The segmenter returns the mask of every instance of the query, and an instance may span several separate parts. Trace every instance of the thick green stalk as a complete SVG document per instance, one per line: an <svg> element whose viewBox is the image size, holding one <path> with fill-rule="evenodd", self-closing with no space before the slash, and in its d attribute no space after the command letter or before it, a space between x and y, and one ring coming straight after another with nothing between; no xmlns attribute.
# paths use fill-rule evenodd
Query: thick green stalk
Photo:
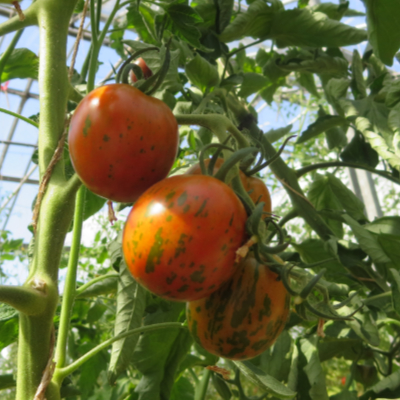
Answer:
<svg viewBox="0 0 400 400"><path fill-rule="evenodd" d="M73 235L68 265L68 269L65 284L60 318L60 322L58 334L56 351L55 355L56 367L61 368L65 366L66 352L69 329L70 318L75 297L76 280L79 257L81 239L83 216L86 188L82 185L76 196L76 203L74 217Z"/></svg>
<svg viewBox="0 0 400 400"><path fill-rule="evenodd" d="M44 294L46 302L43 312L35 316L20 315L19 343L18 354L17 400L29 400L33 399L49 360L52 356L52 338L54 330L53 319L58 302L58 270L65 237L71 222L74 208L74 196L78 186L69 184L65 180L63 161L59 161L52 172L51 178L41 205L38 227L35 237L35 248L28 281L23 285L28 288L39 288ZM66 63L66 46L69 21L77 0L38 0L29 8L34 10L39 25L40 39L39 88L40 103L39 160L40 173L42 178L54 153L65 127L65 114L68 91L68 85ZM59 399L59 389L51 384L46 393L47 400Z"/></svg>
<svg viewBox="0 0 400 400"><path fill-rule="evenodd" d="M0 303L6 303L14 308L19 311L27 315L37 315L43 312L46 303L45 296L42 292L33 288L27 288L19 286L8 286L0 285Z"/></svg>

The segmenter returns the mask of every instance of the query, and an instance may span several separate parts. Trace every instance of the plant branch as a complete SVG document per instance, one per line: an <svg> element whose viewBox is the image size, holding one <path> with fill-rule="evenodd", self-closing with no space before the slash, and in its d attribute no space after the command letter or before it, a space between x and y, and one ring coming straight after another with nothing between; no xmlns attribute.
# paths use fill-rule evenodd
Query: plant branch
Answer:
<svg viewBox="0 0 400 400"><path fill-rule="evenodd" d="M0 24L0 36L3 36L7 34L24 28L29 26L38 25L37 14L37 10L38 6L35 2L24 11L25 18L22 22L17 15Z"/></svg>
<svg viewBox="0 0 400 400"><path fill-rule="evenodd" d="M54 380L57 382L61 382L66 377L71 374L92 357L101 351L105 349L113 343L128 336L136 334L141 334L146 332L150 332L163 329L177 328L182 329L187 329L187 327L182 324L178 322L166 322L142 327L133 329L116 336L105 341L91 350L87 353L66 367L56 369L54 376Z"/></svg>
<svg viewBox="0 0 400 400"><path fill-rule="evenodd" d="M0 60L0 85L1 83L1 76L3 72L3 70L9 58L20 38L23 32L23 29L19 29L16 33L7 48L5 52L1 55Z"/></svg>
<svg viewBox="0 0 400 400"><path fill-rule="evenodd" d="M30 287L24 286L14 286L0 285L0 302L6 303L14 308L18 311L27 315L36 315L40 314L44 311L46 303L45 293Z"/></svg>
<svg viewBox="0 0 400 400"><path fill-rule="evenodd" d="M332 167L346 167L365 170L385 178L399 185L400 185L400 180L392 176L385 171L376 170L376 169L359 164L347 162L335 161L328 162L313 164L296 170L296 174L298 178L302 177L305 174L318 169L322 169Z"/></svg>

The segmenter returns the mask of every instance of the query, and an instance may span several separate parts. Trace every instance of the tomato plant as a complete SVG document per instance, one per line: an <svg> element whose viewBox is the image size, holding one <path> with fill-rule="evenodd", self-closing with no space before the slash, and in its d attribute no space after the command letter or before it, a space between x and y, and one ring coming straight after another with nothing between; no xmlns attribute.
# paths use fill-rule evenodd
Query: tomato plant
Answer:
<svg viewBox="0 0 400 400"><path fill-rule="evenodd" d="M232 275L236 268L234 261L236 251L242 244L245 238L245 224L247 216L244 207L233 191L221 181L209 176L187 176L181 175L168 178L155 184L142 195L134 205L129 215L124 229L123 248L126 262L135 279L154 293L166 298L184 301L202 298L213 292Z"/></svg>
<svg viewBox="0 0 400 400"><path fill-rule="evenodd" d="M176 157L179 137L176 120L169 108L162 101L146 95L137 89L127 84L113 84L100 87L89 93L79 104L71 120L69 135L69 147L72 163L77 173L86 186L95 193L108 199L121 202L133 202L149 187L160 180L166 177Z"/></svg>
<svg viewBox="0 0 400 400"><path fill-rule="evenodd" d="M143 74L143 78L146 79L147 79L153 75L153 73L148 66L144 59L140 57L135 62L141 69ZM132 82L137 82L138 79L137 78L134 72L131 69L130 74L130 78Z"/></svg>
<svg viewBox="0 0 400 400"><path fill-rule="evenodd" d="M283 284L275 273L270 270L267 265L262 265L250 256L241 262L239 267L231 279L207 298L189 302L187 306L187 318L190 330L196 341L208 351L213 354L230 359L239 360L252 358L263 352L272 345L284 328L289 312L290 297Z"/></svg>
<svg viewBox="0 0 400 400"><path fill-rule="evenodd" d="M256 205L260 202L264 202L265 204L262 210L266 213L271 213L271 197L268 189L264 182L260 179L256 177L244 175L246 174L241 171L239 173L240 178L245 190L248 192L250 197ZM196 174L202 174L201 169L199 164L195 164L186 171L186 174L191 175ZM218 158L214 166L213 171L214 175L217 172L224 162L222 158ZM208 167L210 160L206 158L205 163L206 167Z"/></svg>

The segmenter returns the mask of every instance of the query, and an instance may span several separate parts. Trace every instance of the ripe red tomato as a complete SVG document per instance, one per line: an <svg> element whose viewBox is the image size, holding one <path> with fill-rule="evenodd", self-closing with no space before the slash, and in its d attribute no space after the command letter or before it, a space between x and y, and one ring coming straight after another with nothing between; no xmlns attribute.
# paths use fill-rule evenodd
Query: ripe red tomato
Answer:
<svg viewBox="0 0 400 400"><path fill-rule="evenodd" d="M83 183L94 193L114 201L123 202L133 202L150 186L166 177L170 170L176 157L179 139L177 122L174 116L166 104L155 98L146 95L139 90L127 84L113 84L100 87L89 93L79 104L71 120L69 135L69 148L72 164Z"/></svg>
<svg viewBox="0 0 400 400"><path fill-rule="evenodd" d="M187 317L189 329L197 342L211 353L228 359L239 360L252 358L260 354L273 344L283 329L289 313L290 297L282 282L277 280L278 276L265 265L259 264L253 257L249 257L240 263L239 268L228 282L208 297L187 303Z"/></svg>
<svg viewBox="0 0 400 400"><path fill-rule="evenodd" d="M244 207L236 195L226 184L212 177L200 175L196 176L181 175L168 178L155 184L142 195L134 205L128 217L123 233L123 250L126 262L136 280L155 294L172 300L185 301L198 299L209 295L230 278L236 269L235 258L236 250L245 242L245 225L247 217Z"/></svg>
<svg viewBox="0 0 400 400"><path fill-rule="evenodd" d="M144 79L147 79L153 75L152 71L150 69L147 65L143 58L139 57L135 62L142 70ZM132 82L137 82L138 79L132 69L130 72L130 77Z"/></svg>
<svg viewBox="0 0 400 400"><path fill-rule="evenodd" d="M246 191L250 193L248 194L256 205L260 202L265 202L263 209L265 213L271 213L271 197L268 189L264 182L260 179L255 177L249 177L245 175L241 170L239 174L242 183ZM193 175L201 174L201 169L199 164L195 164L186 171L186 174ZM214 167L213 173L216 173L224 162L223 158L218 158ZM205 159L205 165L208 166L210 159Z"/></svg>

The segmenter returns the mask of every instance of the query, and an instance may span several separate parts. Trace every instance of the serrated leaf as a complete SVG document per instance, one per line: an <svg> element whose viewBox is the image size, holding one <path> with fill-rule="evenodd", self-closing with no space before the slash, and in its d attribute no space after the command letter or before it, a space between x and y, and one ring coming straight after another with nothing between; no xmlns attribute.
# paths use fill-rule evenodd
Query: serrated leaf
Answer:
<svg viewBox="0 0 400 400"><path fill-rule="evenodd" d="M353 50L353 55L351 67L352 71L352 81L351 85L353 93L355 99L362 99L367 97L366 87L363 75L363 64L360 56L357 50Z"/></svg>
<svg viewBox="0 0 400 400"><path fill-rule="evenodd" d="M387 234L378 234L378 241L381 246L390 260L390 266L399 268L400 264L400 254L399 250L400 242L400 236Z"/></svg>
<svg viewBox="0 0 400 400"><path fill-rule="evenodd" d="M327 115L324 116L320 117L313 123L308 126L306 130L302 132L296 143L296 144L300 144L314 137L319 135L324 132L335 127L345 125L349 125L345 118L339 116Z"/></svg>
<svg viewBox="0 0 400 400"><path fill-rule="evenodd" d="M373 48L375 54L387 65L391 66L393 63L393 59L400 46L400 33L398 28L400 23L400 12L399 5L397 0L387 0L383 1L377 0L363 0L367 11L367 24L369 37L369 41Z"/></svg>
<svg viewBox="0 0 400 400"><path fill-rule="evenodd" d="M345 213L343 216L344 221L349 225L355 236L362 250L370 256L375 262L380 263L386 263L391 261L379 243L377 238L371 233L362 226L355 220Z"/></svg>
<svg viewBox="0 0 400 400"><path fill-rule="evenodd" d="M389 216L376 219L372 222L368 224L364 225L364 228L373 233L379 234L384 233L382 234L396 235L400 237L400 216Z"/></svg>
<svg viewBox="0 0 400 400"><path fill-rule="evenodd" d="M399 272L395 269L391 267L390 272L392 276L392 283L391 287L392 293L392 301L393 307L395 311L399 316L400 314L400 276Z"/></svg>
<svg viewBox="0 0 400 400"><path fill-rule="evenodd" d="M278 47L298 46L317 47L337 47L346 46L359 43L367 39L367 35L365 31L349 26L328 18L325 14L318 12L312 12L309 8L300 9L284 10L273 15L272 25L269 37L276 40Z"/></svg>
<svg viewBox="0 0 400 400"><path fill-rule="evenodd" d="M138 34L142 41L148 44L158 44L158 40L156 39L156 35L154 29L154 24L152 14L154 13L147 7L141 4L139 8L135 5L127 8L127 14L128 26L132 26Z"/></svg>
<svg viewBox="0 0 400 400"><path fill-rule="evenodd" d="M359 399L361 400L365 400L381 398L386 399L398 399L400 395L400 370L398 370L386 377L385 377L378 382L367 390Z"/></svg>
<svg viewBox="0 0 400 400"><path fill-rule="evenodd" d="M77 292L76 299L84 298L88 298L100 296L109 294L117 292L118 282L118 275L110 275L110 276L104 279L91 285L82 291L78 289Z"/></svg>
<svg viewBox="0 0 400 400"><path fill-rule="evenodd" d="M232 0L217 0L215 3L217 7L219 12L218 15L217 24L218 28L217 32L218 34L222 32L229 24L231 19L234 3L234 1Z"/></svg>
<svg viewBox="0 0 400 400"><path fill-rule="evenodd" d="M291 130L293 126L291 123L290 125L289 125L285 127L276 129L272 129L265 133L264 135L269 142L272 143L279 140L288 134Z"/></svg>
<svg viewBox="0 0 400 400"><path fill-rule="evenodd" d="M186 64L185 69L187 75L192 84L200 88L204 91L206 88L210 88L215 86L218 84L219 80L218 70L211 64L205 59L198 54L194 58Z"/></svg>
<svg viewBox="0 0 400 400"><path fill-rule="evenodd" d="M249 361L234 361L235 364L246 377L251 381L262 389L276 397L282 399L291 399L297 394L286 386L259 368L255 366Z"/></svg>
<svg viewBox="0 0 400 400"><path fill-rule="evenodd" d="M300 339L299 343L301 352L306 359L307 363L304 368L304 372L306 373L310 386L309 395L311 399L320 400L328 400L329 398L327 392L326 384L325 379L325 375L322 369L319 358L318 353L317 345L318 341L318 337L313 337L308 339Z"/></svg>
<svg viewBox="0 0 400 400"><path fill-rule="evenodd" d="M132 363L143 375L135 391L139 393L139 400L152 400L162 398L169 398L169 392L172 386L171 378L172 369L168 373L168 379L165 381L165 374L168 368L168 361L173 354L173 352L181 346L181 350L185 348L183 344L179 344L177 340L180 336L180 330L174 329L163 330L145 333L141 336L133 354ZM184 304L176 302L169 302L160 300L160 304L156 311L147 314L144 320L144 325L148 325L165 322L176 322L184 309Z"/></svg>
<svg viewBox="0 0 400 400"><path fill-rule="evenodd" d="M138 284L132 276L123 258L119 266L119 276L117 298L117 308L114 329L114 337L129 330L134 329L141 326L148 293L142 286ZM114 384L119 374L126 370L130 363L132 358L133 352L139 339L140 334L136 334L117 341L113 343L111 351L111 357L108 372L108 377L111 384ZM120 244L121 237L116 241ZM122 257L122 250L120 245L120 251Z"/></svg>
<svg viewBox="0 0 400 400"><path fill-rule="evenodd" d="M1 82L5 82L9 80L18 78L21 79L29 78L36 79L38 78L39 59L35 53L28 49L24 48L18 48L13 50L7 60L6 64L4 65L0 80Z"/></svg>
<svg viewBox="0 0 400 400"><path fill-rule="evenodd" d="M351 83L349 79L345 78L331 78L328 82L326 86L326 89L330 96L331 96L336 99L342 98L346 98L347 91Z"/></svg>
<svg viewBox="0 0 400 400"><path fill-rule="evenodd" d="M358 164L363 165L374 168L379 164L379 158L378 154L365 139L360 133L356 133L348 145L344 149L340 154L340 158L345 162L349 162Z"/></svg>
<svg viewBox="0 0 400 400"><path fill-rule="evenodd" d="M268 79L260 74L250 72L248 73L243 74L243 81L241 87L241 89L238 94L241 97L246 98L252 94L257 92L261 90L268 83Z"/></svg>
<svg viewBox="0 0 400 400"><path fill-rule="evenodd" d="M241 13L237 15L234 21L227 26L219 37L222 42L229 42L240 39L244 36L250 36L254 38L260 38L265 37L269 34L272 16L273 16L273 8L261 0L256 0L251 3L249 7L245 13Z"/></svg>
<svg viewBox="0 0 400 400"><path fill-rule="evenodd" d="M310 93L319 98L320 97L318 92L313 74L308 72L299 72L297 79L297 82L305 89Z"/></svg>
<svg viewBox="0 0 400 400"><path fill-rule="evenodd" d="M292 58L288 58L283 61L278 61L278 67L286 71L296 71L301 72L316 73L335 76L346 76L347 74L348 62L344 59L340 57L331 57L323 53L317 57L312 57L305 59L298 58L296 57Z"/></svg>

